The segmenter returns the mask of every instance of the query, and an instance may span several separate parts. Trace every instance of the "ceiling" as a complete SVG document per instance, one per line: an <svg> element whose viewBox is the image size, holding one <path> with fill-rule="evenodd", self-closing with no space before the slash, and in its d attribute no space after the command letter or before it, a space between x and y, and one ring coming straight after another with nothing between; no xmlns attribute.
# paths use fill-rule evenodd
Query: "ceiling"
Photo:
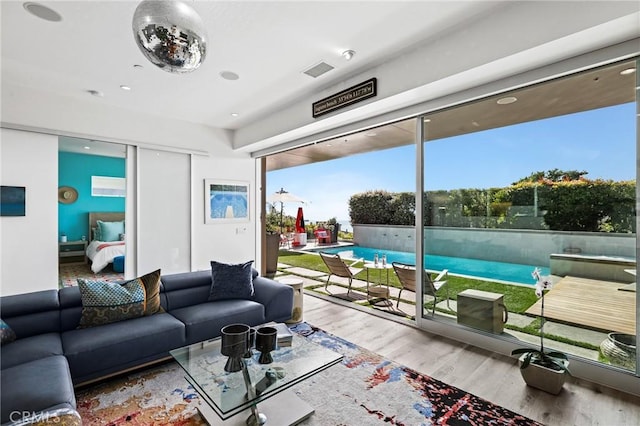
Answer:
<svg viewBox="0 0 640 426"><path fill-rule="evenodd" d="M92 96L88 90L104 93L97 101L124 109L226 129L237 129L268 114L278 107L308 96L401 53L418 42L432 38L500 5L500 1L367 1L196 1L184 1L194 8L203 20L208 32L207 54L203 64L192 73L179 75L166 72L149 63L133 41L132 20L138 1L40 1L63 17L60 22L45 21L26 12L22 1L0 1L2 37L2 77L3 91L15 84L82 100ZM332 65L334 69L316 79L302 73L322 61ZM238 81L226 80L219 74L230 71L239 75ZM349 62L340 54L349 48L357 52ZM121 90L120 85L130 86L130 91Z"/></svg>
<svg viewBox="0 0 640 426"><path fill-rule="evenodd" d="M156 67L146 60L134 42L132 20L138 1L40 1L63 17L60 22L45 21L27 12L23 1L3 0L0 4L2 103L11 102L12 92L48 94L65 99L68 105L94 103L169 120L179 120L218 129L239 130L264 120L279 109L313 97L368 70L402 57L421 45L436 44L441 40L461 34L475 21L510 11L517 15L521 2L497 1L235 1L185 0L201 17L207 29L207 55L201 67L189 74L171 74ZM269 170L410 143L416 130L411 122L405 122L270 157L268 165ZM454 113L439 112L449 124L438 127L444 136L479 130L474 121L484 128L505 124L497 110L479 105ZM527 120L555 110L538 101L551 95L536 91L529 100L510 105L510 121L516 114ZM95 145L90 152L123 156L123 147L61 136L61 149L87 153L84 146ZM302 73L322 60L335 68L315 79ZM629 13L623 2L609 2L622 16ZM579 23L585 29L607 21L610 17ZM340 54L349 48L357 52L349 62ZM227 80L220 75L226 72L237 73L239 80ZM620 102L601 93L594 97L611 102ZM104 96L96 97L90 91L99 91ZM129 86L131 90L121 90L121 85ZM565 23L571 17L561 16Z"/></svg>
<svg viewBox="0 0 640 426"><path fill-rule="evenodd" d="M513 91L426 115L425 132L426 140L434 140L506 126L631 102L635 100L636 73L620 74L624 70L634 69L636 65L634 61L625 61L609 66L603 67ZM411 144L415 143L416 119L410 119L337 138L327 140L272 155L266 158L266 166L268 171L345 157L352 155ZM498 104L496 100L514 96L518 101L505 105Z"/></svg>

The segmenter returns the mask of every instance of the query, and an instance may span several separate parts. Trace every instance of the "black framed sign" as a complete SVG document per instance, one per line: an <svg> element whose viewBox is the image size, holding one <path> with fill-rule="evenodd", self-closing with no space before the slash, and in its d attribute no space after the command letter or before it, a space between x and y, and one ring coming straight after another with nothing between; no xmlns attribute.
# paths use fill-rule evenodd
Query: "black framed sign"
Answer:
<svg viewBox="0 0 640 426"><path fill-rule="evenodd" d="M377 95L377 78L371 78L371 79L351 87L338 93L323 99L312 104L312 114L313 118L332 112L352 104L368 99Z"/></svg>

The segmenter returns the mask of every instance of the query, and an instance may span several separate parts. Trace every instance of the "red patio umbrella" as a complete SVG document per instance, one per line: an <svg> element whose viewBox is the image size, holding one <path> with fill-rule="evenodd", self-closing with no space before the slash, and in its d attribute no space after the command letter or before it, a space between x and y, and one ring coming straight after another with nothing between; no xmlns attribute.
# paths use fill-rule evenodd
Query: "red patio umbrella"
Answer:
<svg viewBox="0 0 640 426"><path fill-rule="evenodd" d="M296 228L296 232L299 233L306 233L302 207L299 207L298 209L295 226Z"/></svg>

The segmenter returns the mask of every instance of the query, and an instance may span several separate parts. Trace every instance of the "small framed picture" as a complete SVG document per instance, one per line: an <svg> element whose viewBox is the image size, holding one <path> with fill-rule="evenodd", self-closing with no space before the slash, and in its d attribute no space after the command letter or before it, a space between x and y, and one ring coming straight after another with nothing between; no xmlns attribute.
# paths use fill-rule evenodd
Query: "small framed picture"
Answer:
<svg viewBox="0 0 640 426"><path fill-rule="evenodd" d="M245 222L249 221L249 183L240 181L229 181L213 179L205 179L204 199L205 207L205 224L210 224L230 222Z"/></svg>

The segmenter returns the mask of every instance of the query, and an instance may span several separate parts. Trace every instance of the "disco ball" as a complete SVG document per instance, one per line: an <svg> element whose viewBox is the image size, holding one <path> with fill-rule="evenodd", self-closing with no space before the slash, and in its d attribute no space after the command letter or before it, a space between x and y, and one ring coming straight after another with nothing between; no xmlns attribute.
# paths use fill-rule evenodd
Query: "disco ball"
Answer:
<svg viewBox="0 0 640 426"><path fill-rule="evenodd" d="M185 73L192 72L200 66L206 55L206 31L202 19L191 7L179 1L145 0L138 5L133 16L132 28L137 45L148 60L163 70L173 73Z"/></svg>

